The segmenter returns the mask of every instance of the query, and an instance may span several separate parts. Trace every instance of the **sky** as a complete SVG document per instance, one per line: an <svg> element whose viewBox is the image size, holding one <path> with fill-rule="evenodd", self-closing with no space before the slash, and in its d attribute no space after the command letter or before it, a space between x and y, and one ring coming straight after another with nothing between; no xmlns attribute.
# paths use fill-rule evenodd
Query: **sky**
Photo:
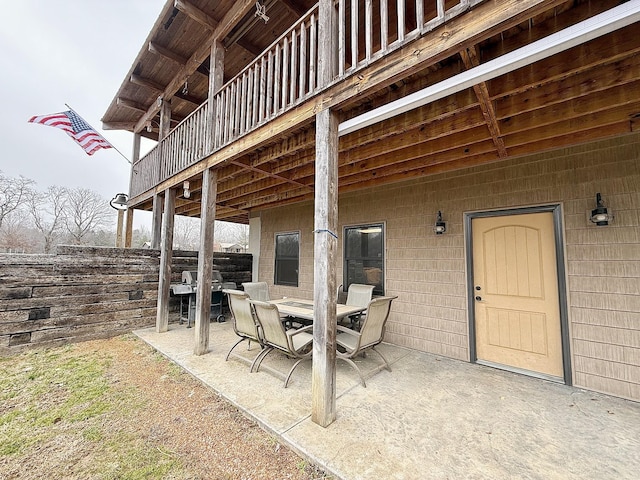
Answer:
<svg viewBox="0 0 640 480"><path fill-rule="evenodd" d="M120 192L128 193L130 164L115 149L100 149L90 157L63 130L27 122L31 117L65 111L70 106L130 160L134 134L123 131L102 131L101 119L129 70L166 0L0 0L3 19L0 26L0 64L4 73L0 75L3 111L0 118L0 170L8 177L24 176L35 181L37 189L42 191L52 185L87 188L98 193L108 201ZM133 225L148 224L150 215L136 211ZM143 139L142 154L154 145Z"/></svg>

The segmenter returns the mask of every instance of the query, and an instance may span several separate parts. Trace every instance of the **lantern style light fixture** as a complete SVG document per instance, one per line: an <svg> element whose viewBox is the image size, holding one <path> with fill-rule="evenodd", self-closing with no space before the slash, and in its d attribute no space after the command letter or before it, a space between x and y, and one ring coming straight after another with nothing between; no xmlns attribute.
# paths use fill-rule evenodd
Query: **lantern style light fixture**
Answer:
<svg viewBox="0 0 640 480"><path fill-rule="evenodd" d="M190 182L188 181L184 181L183 184L183 197L186 199L190 198L191 194L190 187Z"/></svg>
<svg viewBox="0 0 640 480"><path fill-rule="evenodd" d="M438 211L437 216L437 218L433 229L435 233L435 234L439 235L443 234L446 230L446 223L442 220L442 216L441 211Z"/></svg>
<svg viewBox="0 0 640 480"><path fill-rule="evenodd" d="M609 225L609 221L614 217L609 213L602 200L600 193L596 193L596 208L591 211L590 221L594 223L598 226L605 226Z"/></svg>

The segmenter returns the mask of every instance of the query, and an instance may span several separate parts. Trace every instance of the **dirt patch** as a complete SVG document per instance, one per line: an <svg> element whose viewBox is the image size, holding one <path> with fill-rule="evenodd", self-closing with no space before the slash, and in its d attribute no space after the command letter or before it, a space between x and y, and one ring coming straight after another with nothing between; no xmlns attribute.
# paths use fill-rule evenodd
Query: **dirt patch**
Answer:
<svg viewBox="0 0 640 480"><path fill-rule="evenodd" d="M30 352L10 359L2 359L1 373L8 381L0 408L0 479L89 478L256 479L287 479L306 480L326 478L322 473L282 445L220 397L142 342L129 335L107 340L91 341L37 353ZM78 368L78 375L65 377L63 368ZM87 389L75 394L73 388ZM38 380L44 385L35 387Z"/></svg>

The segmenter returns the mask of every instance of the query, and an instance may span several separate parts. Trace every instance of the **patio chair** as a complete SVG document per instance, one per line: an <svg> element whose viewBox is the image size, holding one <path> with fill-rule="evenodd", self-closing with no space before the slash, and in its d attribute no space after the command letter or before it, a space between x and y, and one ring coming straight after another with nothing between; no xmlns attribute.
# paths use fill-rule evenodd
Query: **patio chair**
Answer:
<svg viewBox="0 0 640 480"><path fill-rule="evenodd" d="M295 330L285 330L280 318L280 314L277 305L259 301L249 300L249 304L253 305L256 318L261 329L262 340L265 348L258 356L254 363L256 373L259 369L260 365L266 356L273 350L278 350L290 357L296 358L297 360L289 371L285 379L284 385L285 389L293 372L303 360L311 359L313 335L311 333L313 326L308 326Z"/></svg>
<svg viewBox="0 0 640 480"><path fill-rule="evenodd" d="M251 305L249 302L249 296L246 292L230 289L226 289L222 292L227 294L229 307L233 320L233 328L235 332L240 338L231 348L226 356L225 361L227 361L235 347L247 339L248 342L248 349L250 350L252 341L257 342L262 348L262 342L257 324L254 318ZM251 371L257 358L255 358L251 366Z"/></svg>
<svg viewBox="0 0 640 480"><path fill-rule="evenodd" d="M268 302L271 300L270 298L268 286L267 282L246 282L242 284L244 290L249 296L250 299L259 301ZM281 314L281 321L285 322L292 329L294 318L284 314ZM296 323L302 323L301 321Z"/></svg>
<svg viewBox="0 0 640 480"><path fill-rule="evenodd" d="M391 297L379 297L371 300L368 305L366 314L359 332L345 327L341 325L336 325L339 333L336 337L337 346L344 350L343 352L338 349L337 354L337 358L343 359L356 370L360 377L363 387L367 387L364 378L359 368L352 359L368 350L374 350L382 359L384 364L377 368L376 372L384 368L391 372L390 366L385 358L375 347L381 343L383 339L385 327L389 314L392 300L398 297L395 296Z"/></svg>
<svg viewBox="0 0 640 480"><path fill-rule="evenodd" d="M269 291L267 282L246 282L242 284L245 292L249 295L250 299L255 300L266 302L270 301Z"/></svg>
<svg viewBox="0 0 640 480"><path fill-rule="evenodd" d="M346 301L346 305L353 306L360 306L364 307L368 305L372 298L374 287L373 285L359 284L354 283L349 286ZM349 317L352 329L359 328L362 317L367 311L364 311L360 313Z"/></svg>

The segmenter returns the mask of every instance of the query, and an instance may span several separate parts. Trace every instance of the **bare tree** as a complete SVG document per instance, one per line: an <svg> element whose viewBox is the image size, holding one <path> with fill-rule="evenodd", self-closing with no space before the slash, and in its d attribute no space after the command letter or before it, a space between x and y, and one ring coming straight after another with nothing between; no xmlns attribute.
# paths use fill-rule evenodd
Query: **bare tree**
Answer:
<svg viewBox="0 0 640 480"><path fill-rule="evenodd" d="M18 211L14 210L13 212L5 216L2 228L0 230L0 249L10 253L31 253L36 250L37 239L33 232L29 227L27 219Z"/></svg>
<svg viewBox="0 0 640 480"><path fill-rule="evenodd" d="M199 250L200 232L200 220L201 219L181 216L176 216L174 226L174 248L185 250Z"/></svg>
<svg viewBox="0 0 640 480"><path fill-rule="evenodd" d="M4 221L7 216L18 209L22 205L25 198L31 190L31 186L35 184L33 180L20 176L17 178L6 177L0 170L0 229Z"/></svg>
<svg viewBox="0 0 640 480"><path fill-rule="evenodd" d="M51 253L56 239L58 236L63 225L63 216L67 199L67 192L66 188L57 186L49 186L46 192L32 192L27 198L27 206L33 220L34 226L42 236L44 244L44 253Z"/></svg>
<svg viewBox="0 0 640 480"><path fill-rule="evenodd" d="M215 238L217 242L234 243L247 247L249 242L249 229L248 225L233 223L231 222L215 221Z"/></svg>
<svg viewBox="0 0 640 480"><path fill-rule="evenodd" d="M71 236L74 244L79 245L83 244L88 234L97 230L108 226L113 220L113 214L109 206L107 201L95 192L84 188L76 188L71 190L67 190L66 201L64 208L63 221L65 227L67 231Z"/></svg>

